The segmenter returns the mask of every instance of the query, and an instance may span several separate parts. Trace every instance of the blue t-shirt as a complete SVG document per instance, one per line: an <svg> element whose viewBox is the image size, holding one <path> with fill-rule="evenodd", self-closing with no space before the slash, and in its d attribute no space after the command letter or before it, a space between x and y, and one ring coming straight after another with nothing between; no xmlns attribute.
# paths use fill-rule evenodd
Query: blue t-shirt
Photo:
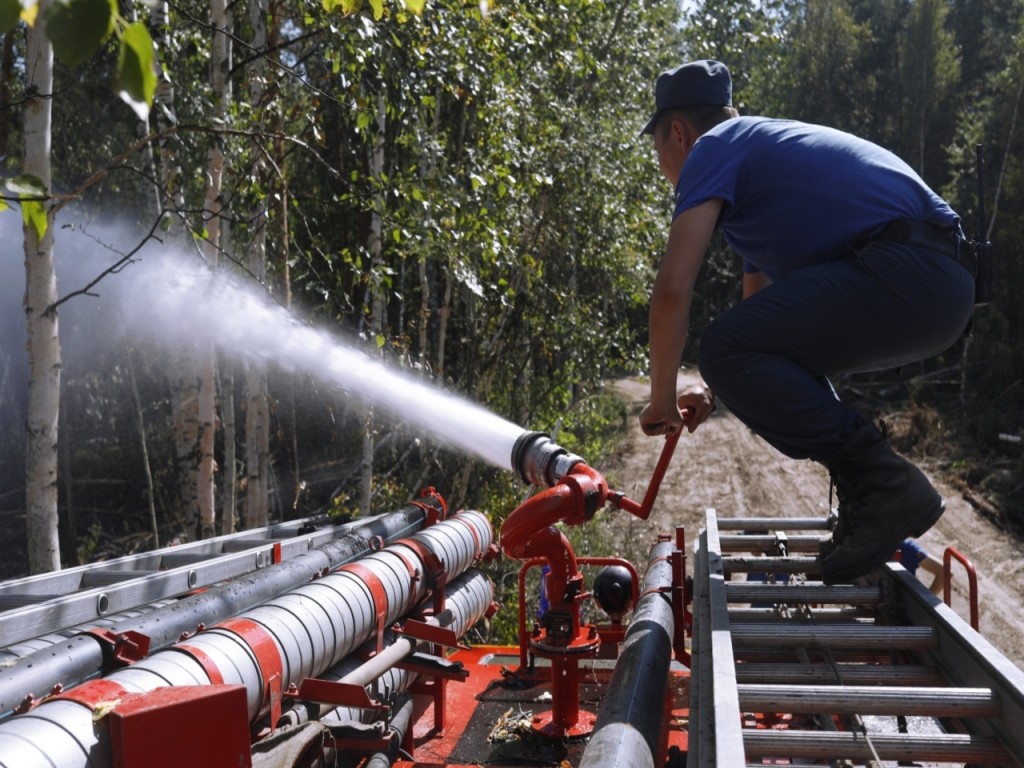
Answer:
<svg viewBox="0 0 1024 768"><path fill-rule="evenodd" d="M743 258L745 272L763 271L771 278L795 269L840 258L847 243L853 238L877 231L894 219L928 220L944 225L956 225L959 217L904 161L880 146L835 129L793 121L756 117L742 117L726 120L698 138L685 162L676 187L676 215L711 199L720 198L725 204L718 224L727 242Z"/></svg>

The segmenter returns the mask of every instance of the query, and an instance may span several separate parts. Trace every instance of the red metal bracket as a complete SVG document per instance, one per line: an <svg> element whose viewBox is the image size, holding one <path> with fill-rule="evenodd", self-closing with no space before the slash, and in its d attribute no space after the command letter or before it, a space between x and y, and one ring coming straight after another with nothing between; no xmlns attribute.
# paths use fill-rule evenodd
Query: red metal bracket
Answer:
<svg viewBox="0 0 1024 768"><path fill-rule="evenodd" d="M284 693L287 697L327 704L338 707L343 706L361 709L368 709L381 714L389 712L390 708L386 705L372 700L367 693L365 686L337 681L330 681L317 678L305 678L296 690L293 685Z"/></svg>
<svg viewBox="0 0 1024 768"><path fill-rule="evenodd" d="M441 613L445 608L445 588L447 584L447 575L444 565L434 553L418 540L412 538L408 538L396 543L396 549L400 546L404 546L413 551L422 563L424 570L424 583L432 593L433 602L432 609L435 615Z"/></svg>
<svg viewBox="0 0 1024 768"><path fill-rule="evenodd" d="M55 699L73 701L93 711L101 703L119 700L128 694L127 690L117 683L104 678L100 678L83 683L53 697Z"/></svg>
<svg viewBox="0 0 1024 768"><path fill-rule="evenodd" d="M213 659L204 651L200 648L183 643L179 643L167 649L171 651L181 652L193 658L203 669L209 678L210 683L216 685L224 684L223 676Z"/></svg>
<svg viewBox="0 0 1024 768"><path fill-rule="evenodd" d="M437 523L438 521L447 519L448 512L448 508L444 499L434 487L430 486L420 490L419 497L432 499L437 502L437 506L414 500L409 503L414 506L423 509L425 513L425 518L424 527L429 527Z"/></svg>
<svg viewBox="0 0 1024 768"><path fill-rule="evenodd" d="M451 681L464 682L468 679L469 673L460 662L453 662L438 656L418 653L414 653L407 656L401 661L395 664L396 668L416 673L422 677Z"/></svg>
<svg viewBox="0 0 1024 768"><path fill-rule="evenodd" d="M121 667L130 665L148 656L151 638L138 632L130 631L115 633L109 630L97 628L91 628L83 632L92 636L110 649L110 657L113 661L112 667Z"/></svg>
<svg viewBox="0 0 1024 768"><path fill-rule="evenodd" d="M282 689L284 685L282 659L276 642L272 634L260 624L252 620L238 617L221 622L215 628L229 631L239 636L255 655L263 680L263 688L260 712L269 707L271 727L275 727L281 716Z"/></svg>
<svg viewBox="0 0 1024 768"><path fill-rule="evenodd" d="M376 753L390 754L395 750L397 738L395 732L389 729L382 729L376 724L329 723L325 725L330 733L330 741L339 752L355 753L363 757Z"/></svg>
<svg viewBox="0 0 1024 768"><path fill-rule="evenodd" d="M676 543L671 557L672 561L672 604L675 629L673 636L673 643L676 660L688 667L692 666L691 654L686 650L685 639L688 635L692 636L692 614L689 609L690 599L687 588L686 573L686 552L685 529L679 525L676 529Z"/></svg>
<svg viewBox="0 0 1024 768"><path fill-rule="evenodd" d="M376 652L379 653L384 648L383 639L387 609L388 599L386 590L381 580L373 571L357 562L346 564L340 567L337 571L350 573L369 589L373 600L375 617Z"/></svg>
<svg viewBox="0 0 1024 768"><path fill-rule="evenodd" d="M460 642L456 633L448 628L411 619L407 619L402 625L393 628L394 634L408 636L413 639L447 647L465 649L469 647Z"/></svg>

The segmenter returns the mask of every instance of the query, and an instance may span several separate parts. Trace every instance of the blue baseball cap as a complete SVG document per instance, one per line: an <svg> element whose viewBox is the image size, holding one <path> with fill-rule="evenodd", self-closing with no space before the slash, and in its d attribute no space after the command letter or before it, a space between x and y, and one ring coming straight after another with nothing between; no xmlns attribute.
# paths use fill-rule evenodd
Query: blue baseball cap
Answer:
<svg viewBox="0 0 1024 768"><path fill-rule="evenodd" d="M714 60L699 60L683 64L673 69L661 73L656 80L655 91L656 111L644 127L640 135L653 134L655 124L665 111L679 107L692 106L732 106L732 83L729 71L725 64Z"/></svg>

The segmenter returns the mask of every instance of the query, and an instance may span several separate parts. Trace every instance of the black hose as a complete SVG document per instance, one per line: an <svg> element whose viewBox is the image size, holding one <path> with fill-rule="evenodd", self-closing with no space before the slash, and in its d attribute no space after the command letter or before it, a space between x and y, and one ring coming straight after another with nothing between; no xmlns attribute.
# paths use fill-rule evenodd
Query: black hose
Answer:
<svg viewBox="0 0 1024 768"><path fill-rule="evenodd" d="M674 618L669 591L665 591L672 585L671 542L659 542L651 550L644 580L644 592L635 609L595 725L594 733L584 752L579 768L653 768L657 762L669 670L673 646Z"/></svg>

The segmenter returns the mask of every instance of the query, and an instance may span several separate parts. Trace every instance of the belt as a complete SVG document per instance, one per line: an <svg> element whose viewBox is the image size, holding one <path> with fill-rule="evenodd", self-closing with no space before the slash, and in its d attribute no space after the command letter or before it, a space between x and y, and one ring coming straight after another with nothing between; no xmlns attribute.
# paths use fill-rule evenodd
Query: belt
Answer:
<svg viewBox="0 0 1024 768"><path fill-rule="evenodd" d="M851 246L857 250L875 242L914 243L942 253L958 262L974 277L977 275L977 259L970 242L960 235L958 229L923 220L899 219L888 223L875 235L851 240Z"/></svg>

